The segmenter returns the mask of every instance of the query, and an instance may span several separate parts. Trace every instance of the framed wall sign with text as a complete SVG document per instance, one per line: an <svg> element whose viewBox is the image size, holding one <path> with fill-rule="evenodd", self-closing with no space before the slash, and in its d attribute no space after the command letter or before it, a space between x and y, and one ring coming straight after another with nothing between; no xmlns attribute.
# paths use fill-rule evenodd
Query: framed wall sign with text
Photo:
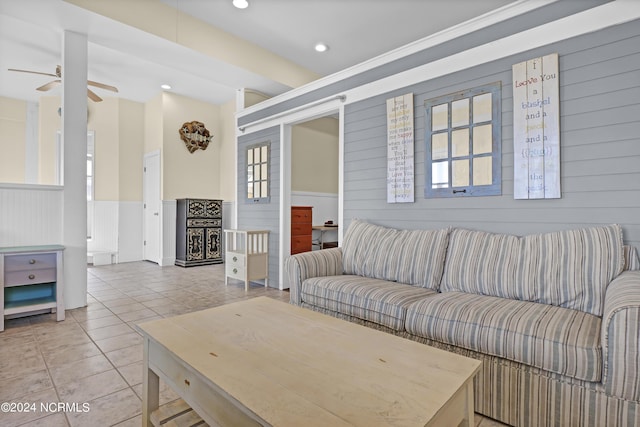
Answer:
<svg viewBox="0 0 640 427"><path fill-rule="evenodd" d="M560 179L559 72L558 63L558 54L555 53L513 65L513 96L514 106L513 110L514 144L514 199L561 198Z"/></svg>

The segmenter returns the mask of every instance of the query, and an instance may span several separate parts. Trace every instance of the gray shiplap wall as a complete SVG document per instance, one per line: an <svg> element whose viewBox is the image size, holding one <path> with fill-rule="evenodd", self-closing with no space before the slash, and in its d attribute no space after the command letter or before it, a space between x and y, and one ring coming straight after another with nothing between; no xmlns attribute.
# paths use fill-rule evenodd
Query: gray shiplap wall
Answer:
<svg viewBox="0 0 640 427"><path fill-rule="evenodd" d="M418 228L461 227L522 235L601 224L618 223L623 226L625 242L640 248L640 21L630 23L574 38L422 83L347 106L345 110L345 137L344 210L345 226L354 218L365 219L378 224L409 229ZM491 197L444 199L424 199L424 100L468 88L502 80L502 178L502 195ZM562 198L553 200L513 200L513 146L511 68L513 64L558 51L560 60L561 170ZM415 122L415 204L386 204L386 99L410 92L414 94Z"/></svg>
<svg viewBox="0 0 640 427"><path fill-rule="evenodd" d="M253 229L270 230L269 239L269 287L278 287L279 281L279 212L280 196L279 192L280 178L280 134L279 127L273 127L238 138L238 192L237 196L238 210L238 229ZM270 149L270 179L269 188L271 195L270 202L262 204L246 203L246 193L247 183L246 170L246 147L267 141L271 142Z"/></svg>

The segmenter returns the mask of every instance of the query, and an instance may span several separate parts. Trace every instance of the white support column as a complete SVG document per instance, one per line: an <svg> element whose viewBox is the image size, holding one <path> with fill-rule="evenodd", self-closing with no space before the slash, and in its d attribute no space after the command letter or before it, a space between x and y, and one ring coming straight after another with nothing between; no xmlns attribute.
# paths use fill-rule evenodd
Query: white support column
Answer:
<svg viewBox="0 0 640 427"><path fill-rule="evenodd" d="M38 148L39 108L38 103L34 102L27 102L26 121L25 150L25 184L39 184L39 152Z"/></svg>
<svg viewBox="0 0 640 427"><path fill-rule="evenodd" d="M67 309L85 306L87 302L87 270L86 265L87 242L86 238L87 224L86 175L87 141L87 71L88 43L86 35L64 30L62 53L62 133L64 148L64 186L63 209L63 243L66 248L64 252L65 304Z"/></svg>
<svg viewBox="0 0 640 427"><path fill-rule="evenodd" d="M278 288L281 290L289 288L289 284L285 283L286 277L284 266L285 259L290 255L291 251L291 174L292 126L288 124L280 123L280 204L279 208L280 212L279 225L279 284ZM271 172L269 176L274 176Z"/></svg>

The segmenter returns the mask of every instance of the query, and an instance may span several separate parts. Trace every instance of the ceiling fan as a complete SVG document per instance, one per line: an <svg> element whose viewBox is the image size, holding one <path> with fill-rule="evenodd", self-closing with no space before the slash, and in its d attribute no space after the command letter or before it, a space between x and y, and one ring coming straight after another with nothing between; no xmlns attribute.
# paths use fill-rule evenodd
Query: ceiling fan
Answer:
<svg viewBox="0 0 640 427"><path fill-rule="evenodd" d="M28 73L48 76L58 78L35 89L41 91L47 91L51 89L57 85L61 83L61 79L62 75L61 66L57 64L55 74L35 71L16 69L7 69L10 71ZM116 93L119 91L116 87L93 81L89 80L88 79L87 84L91 86L111 91ZM100 102L103 100L98 95L91 90L92 89L87 88L87 94L90 99L95 102Z"/></svg>

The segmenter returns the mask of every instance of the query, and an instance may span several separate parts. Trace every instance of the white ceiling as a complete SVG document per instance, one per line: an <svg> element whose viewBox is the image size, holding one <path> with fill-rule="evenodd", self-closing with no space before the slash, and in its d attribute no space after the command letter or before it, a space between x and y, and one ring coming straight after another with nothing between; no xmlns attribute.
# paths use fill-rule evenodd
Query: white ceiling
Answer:
<svg viewBox="0 0 640 427"><path fill-rule="evenodd" d="M67 29L87 34L89 41L89 79L118 87L120 97L144 103L161 92L160 83L170 83L176 93L216 104L224 103L233 98L237 88L248 88L272 95L283 93L289 88L268 78L192 50L59 0L0 0L0 96L36 101L41 94L35 88L53 79L46 76L9 72L8 67L54 73L56 65L61 63L62 31ZM262 47L323 76L328 75L506 5L515 0L249 0L250 7L241 11L233 7L230 0L159 0L164 3ZM312 47L319 40L330 45L329 51L320 55ZM113 96L110 92L95 89L101 97ZM58 88L45 94L59 94Z"/></svg>

